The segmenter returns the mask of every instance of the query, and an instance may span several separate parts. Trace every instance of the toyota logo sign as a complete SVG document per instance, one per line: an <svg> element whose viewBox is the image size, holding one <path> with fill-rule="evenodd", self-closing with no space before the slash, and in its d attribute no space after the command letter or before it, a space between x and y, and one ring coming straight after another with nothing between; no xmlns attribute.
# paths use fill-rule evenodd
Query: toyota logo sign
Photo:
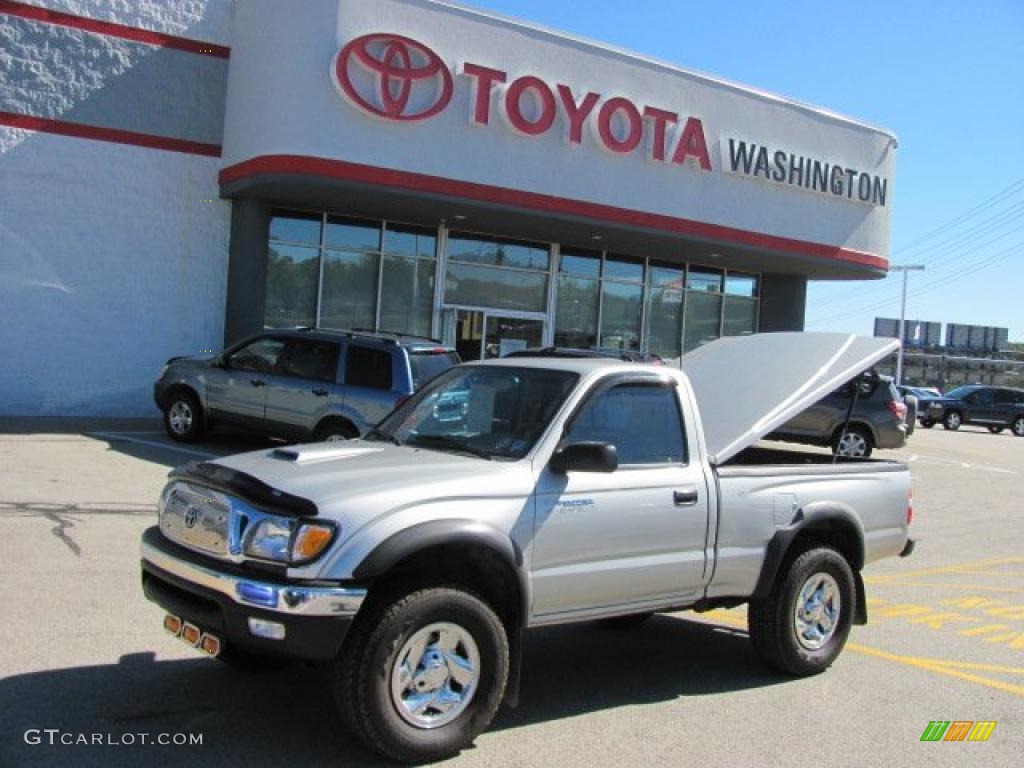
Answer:
<svg viewBox="0 0 1024 768"><path fill-rule="evenodd" d="M450 70L434 51L413 39L396 34L374 33L355 38L337 53L331 67L331 74L335 87L356 105L369 114L390 120L411 121L427 119L441 112L452 98L453 80Z"/></svg>

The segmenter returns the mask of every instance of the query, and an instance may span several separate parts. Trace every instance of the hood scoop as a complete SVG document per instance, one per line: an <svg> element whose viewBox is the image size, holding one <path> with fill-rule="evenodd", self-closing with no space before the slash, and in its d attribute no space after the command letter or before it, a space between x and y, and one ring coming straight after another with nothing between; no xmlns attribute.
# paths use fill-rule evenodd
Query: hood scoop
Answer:
<svg viewBox="0 0 1024 768"><path fill-rule="evenodd" d="M304 444L274 449L271 454L273 458L294 463L303 464L315 462L351 458L370 453L380 452L382 448L363 445L340 444L335 442Z"/></svg>

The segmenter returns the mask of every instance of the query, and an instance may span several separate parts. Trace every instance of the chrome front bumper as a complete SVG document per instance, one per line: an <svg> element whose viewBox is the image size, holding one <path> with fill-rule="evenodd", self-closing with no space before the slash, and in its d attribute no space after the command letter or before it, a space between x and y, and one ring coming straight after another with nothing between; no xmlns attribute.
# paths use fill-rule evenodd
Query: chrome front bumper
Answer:
<svg viewBox="0 0 1024 768"><path fill-rule="evenodd" d="M335 617L352 616L358 611L366 597L367 590L359 588L288 585L272 583L237 577L179 559L160 550L143 539L141 546L141 558L162 571L191 583L222 594L238 604L294 616L331 616Z"/></svg>

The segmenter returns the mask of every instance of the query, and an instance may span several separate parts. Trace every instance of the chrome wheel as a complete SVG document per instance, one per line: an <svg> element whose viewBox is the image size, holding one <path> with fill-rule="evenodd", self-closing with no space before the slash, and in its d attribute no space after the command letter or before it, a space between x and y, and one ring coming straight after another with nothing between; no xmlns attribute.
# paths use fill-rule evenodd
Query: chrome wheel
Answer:
<svg viewBox="0 0 1024 768"><path fill-rule="evenodd" d="M956 431L961 425L961 418L958 412L950 412L945 419L945 425L947 429Z"/></svg>
<svg viewBox="0 0 1024 768"><path fill-rule="evenodd" d="M815 573L805 581L797 597L794 613L794 627L799 644L809 650L817 650L823 647L833 636L838 625L841 608L841 599L837 583L831 575L824 573Z"/></svg>
<svg viewBox="0 0 1024 768"><path fill-rule="evenodd" d="M480 655L476 644L469 632L460 626L452 623L443 622L428 625L415 632L404 644L395 659L391 674L391 693L394 706L403 720L418 728L429 729L441 727L455 720L471 702L477 690L480 674Z"/></svg>
<svg viewBox="0 0 1024 768"><path fill-rule="evenodd" d="M175 434L184 435L188 433L192 426L194 419L194 415L189 403L183 400L177 400L172 405L168 413L168 422L170 427Z"/></svg>
<svg viewBox="0 0 1024 768"><path fill-rule="evenodd" d="M852 457L862 457L866 455L867 451L867 441L865 437L857 432L847 432L841 436L838 442L836 453L841 456Z"/></svg>

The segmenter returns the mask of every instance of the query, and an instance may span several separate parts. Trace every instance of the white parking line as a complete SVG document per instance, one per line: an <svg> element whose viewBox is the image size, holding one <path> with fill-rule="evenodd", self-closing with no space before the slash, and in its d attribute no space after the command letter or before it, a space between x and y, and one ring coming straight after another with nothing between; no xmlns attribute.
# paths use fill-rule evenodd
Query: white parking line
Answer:
<svg viewBox="0 0 1024 768"><path fill-rule="evenodd" d="M1015 475L1019 474L1018 472L1000 467L996 467L953 460L936 457L924 456L917 454L912 454L905 459L909 462L915 462L935 464L945 466L953 466L965 469L972 469L1003 474Z"/></svg>
<svg viewBox="0 0 1024 768"><path fill-rule="evenodd" d="M139 444L161 449L190 454L204 458L219 458L220 454L203 451L178 445L128 436L134 434L161 434L148 432L126 433L91 432L86 435L114 442L126 442Z"/></svg>

